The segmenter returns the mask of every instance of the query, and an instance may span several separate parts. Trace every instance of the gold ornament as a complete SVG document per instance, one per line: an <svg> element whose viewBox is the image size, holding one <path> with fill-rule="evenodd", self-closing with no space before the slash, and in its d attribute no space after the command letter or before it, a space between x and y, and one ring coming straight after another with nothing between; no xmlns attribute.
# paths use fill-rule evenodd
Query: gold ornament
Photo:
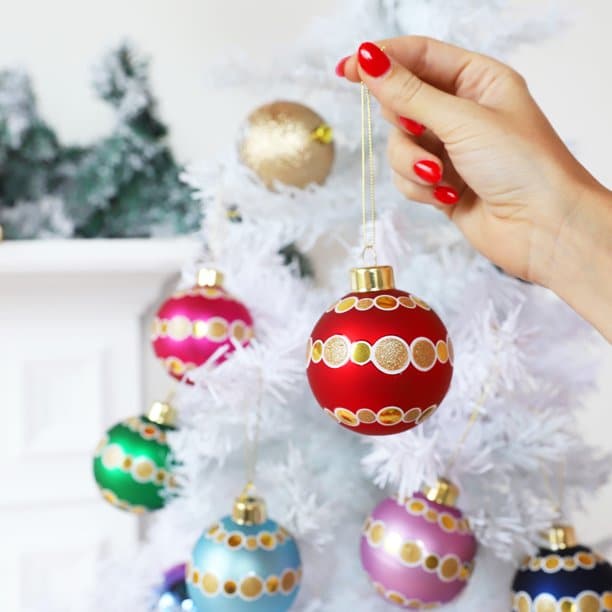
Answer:
<svg viewBox="0 0 612 612"><path fill-rule="evenodd" d="M266 186L271 189L275 181L302 188L311 183L323 183L330 173L334 158L333 130L318 114L302 104L285 101L280 101L260 106L249 115L243 137L239 146L241 160L255 172Z"/></svg>

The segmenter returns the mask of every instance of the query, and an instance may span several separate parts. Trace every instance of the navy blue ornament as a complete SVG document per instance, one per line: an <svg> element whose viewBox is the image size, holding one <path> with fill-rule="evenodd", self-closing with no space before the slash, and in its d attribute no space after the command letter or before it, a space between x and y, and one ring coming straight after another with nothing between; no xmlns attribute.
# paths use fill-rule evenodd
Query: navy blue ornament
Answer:
<svg viewBox="0 0 612 612"><path fill-rule="evenodd" d="M206 530L195 544L187 571L187 590L198 612L287 612L298 594L302 575L301 560L295 540L287 530L266 517L265 505L262 499L253 495L248 486L242 496L237 499L231 516L226 516Z"/></svg>
<svg viewBox="0 0 612 612"><path fill-rule="evenodd" d="M172 567L164 573L164 581L157 593L157 601L152 612L195 612L195 607L187 592L187 588L185 580L186 570L186 566L184 563Z"/></svg>
<svg viewBox="0 0 612 612"><path fill-rule="evenodd" d="M556 526L550 529L548 545L542 547L535 556L527 558L516 573L513 584L513 612L593 612L612 611L612 567L607 561L587 547L577 544L573 528L566 526Z"/></svg>

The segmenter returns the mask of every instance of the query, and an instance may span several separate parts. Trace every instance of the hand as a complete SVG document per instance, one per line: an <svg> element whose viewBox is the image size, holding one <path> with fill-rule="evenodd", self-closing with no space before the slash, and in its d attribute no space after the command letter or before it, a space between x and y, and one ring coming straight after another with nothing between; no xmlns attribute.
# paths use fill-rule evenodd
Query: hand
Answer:
<svg viewBox="0 0 612 612"><path fill-rule="evenodd" d="M594 232L601 219L587 203L597 201L600 209L606 201L605 227L612 229L611 196L572 156L531 96L524 79L509 67L490 58L430 39L408 36L379 42L362 44L358 53L340 62L337 72L354 82L363 81L382 105L384 115L395 127L389 139L389 157L398 188L412 200L436 205L453 220L476 249L509 273L553 289L589 318L588 313L576 306L580 297L567 292L567 271L559 268L568 264L566 244L584 242L587 251L590 240L586 235L579 239L570 232L579 225L585 233ZM612 336L612 296L609 290L603 304L605 321L597 323ZM593 280L595 286L602 280L601 273Z"/></svg>

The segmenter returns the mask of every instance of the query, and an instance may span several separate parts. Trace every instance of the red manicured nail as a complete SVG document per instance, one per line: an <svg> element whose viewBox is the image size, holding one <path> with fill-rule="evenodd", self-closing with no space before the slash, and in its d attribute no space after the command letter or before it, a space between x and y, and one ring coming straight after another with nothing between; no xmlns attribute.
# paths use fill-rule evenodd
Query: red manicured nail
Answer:
<svg viewBox="0 0 612 612"><path fill-rule="evenodd" d="M448 186L444 186L440 185L434 189L434 196L437 200L443 204L448 205L452 205L456 203L459 199L459 195L456 189L452 187Z"/></svg>
<svg viewBox="0 0 612 612"><path fill-rule="evenodd" d="M391 63L388 55L372 42L365 42L360 45L358 52L358 58L361 68L369 75L375 77L379 77L386 73L391 68Z"/></svg>
<svg viewBox="0 0 612 612"><path fill-rule="evenodd" d="M425 132L425 126L421 124L406 117L400 116L398 118L399 122L406 130L414 135L419 136Z"/></svg>
<svg viewBox="0 0 612 612"><path fill-rule="evenodd" d="M340 77L344 77L345 75L345 65L350 56L346 56L340 60L336 66L335 71L336 75Z"/></svg>
<svg viewBox="0 0 612 612"><path fill-rule="evenodd" d="M440 166L437 162L429 160L420 160L414 164L413 168L416 175L423 180L432 184L438 183L442 177L442 171Z"/></svg>

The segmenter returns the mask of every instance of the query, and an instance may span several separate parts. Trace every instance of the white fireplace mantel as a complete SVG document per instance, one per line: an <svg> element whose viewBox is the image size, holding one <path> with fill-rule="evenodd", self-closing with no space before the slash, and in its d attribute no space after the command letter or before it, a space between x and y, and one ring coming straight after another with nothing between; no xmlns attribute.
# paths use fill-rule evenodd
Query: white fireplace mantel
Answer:
<svg viewBox="0 0 612 612"><path fill-rule="evenodd" d="M181 267L198 255L198 241L189 239L152 240L93 240L0 242L0 415L4 440L0 447L0 461L4 469L0 494L0 538L5 552L0 557L0 610L28 610L55 584L63 584L68 571L72 580L87 581L94 580L94 561L101 551L135 544L139 530L134 518L106 505L100 499L91 474L91 455L104 430L121 418L145 411L144 364L148 361L146 336L150 311L177 276ZM45 576L45 581L32 581L31 576Z"/></svg>

